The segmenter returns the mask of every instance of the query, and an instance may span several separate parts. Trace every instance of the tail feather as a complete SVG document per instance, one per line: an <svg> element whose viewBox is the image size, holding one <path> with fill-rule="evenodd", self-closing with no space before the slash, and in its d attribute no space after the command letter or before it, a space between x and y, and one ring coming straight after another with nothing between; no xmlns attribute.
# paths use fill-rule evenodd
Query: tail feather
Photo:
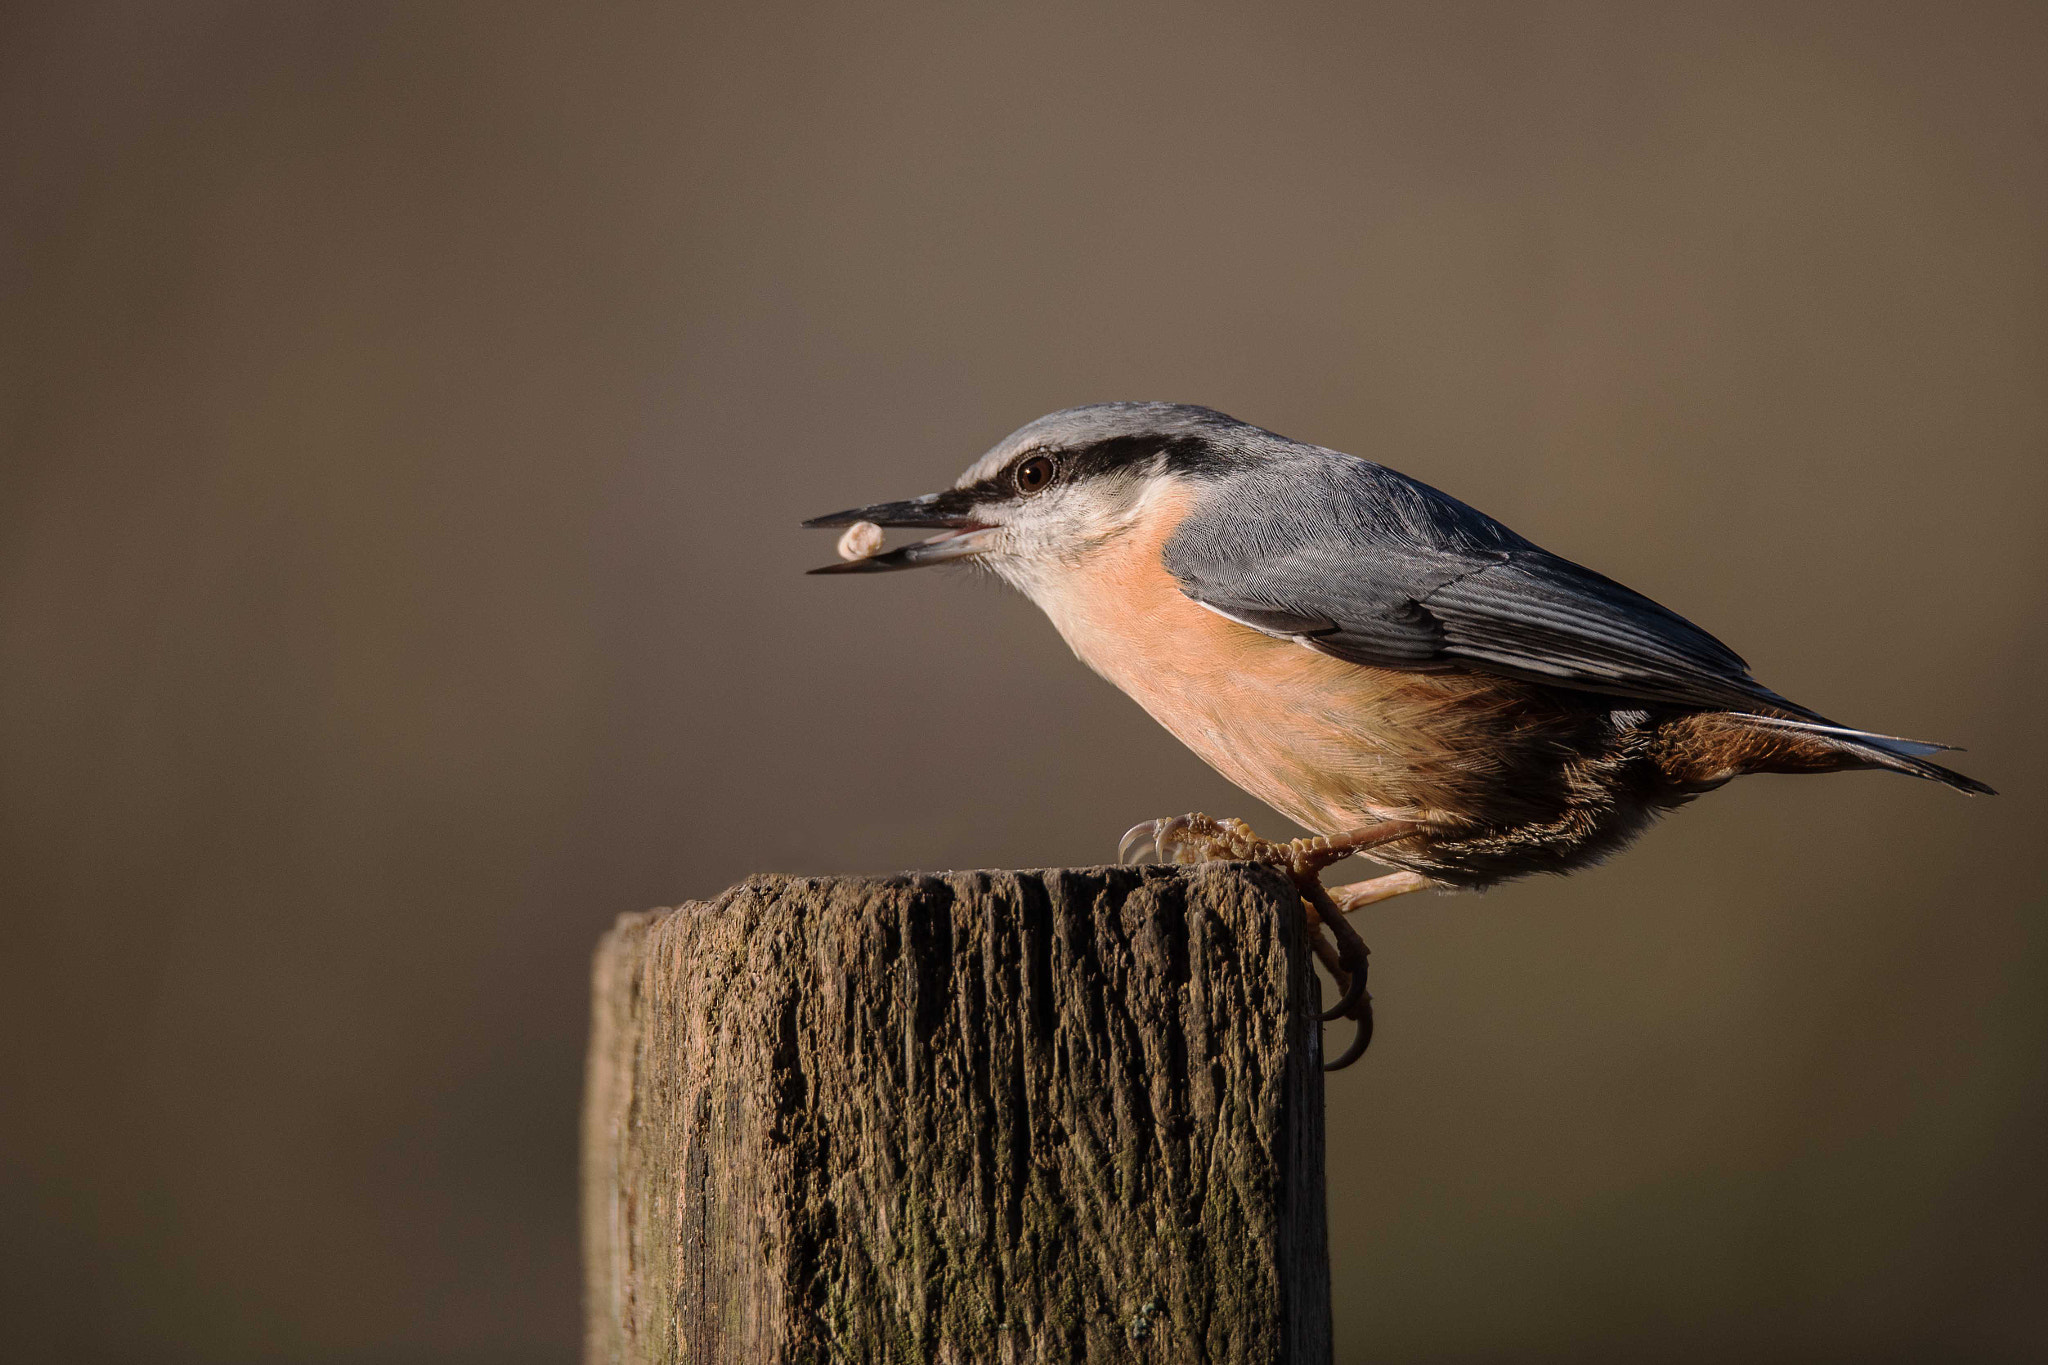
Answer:
<svg viewBox="0 0 2048 1365"><path fill-rule="evenodd" d="M1996 795L1994 788L1926 759L1926 755L1955 750L1954 746L1878 734L1818 720L1812 721L1747 713L1733 713L1752 728L1793 733L1813 737L1846 754L1863 760L1867 766L1895 771L1939 782L1967 793Z"/></svg>

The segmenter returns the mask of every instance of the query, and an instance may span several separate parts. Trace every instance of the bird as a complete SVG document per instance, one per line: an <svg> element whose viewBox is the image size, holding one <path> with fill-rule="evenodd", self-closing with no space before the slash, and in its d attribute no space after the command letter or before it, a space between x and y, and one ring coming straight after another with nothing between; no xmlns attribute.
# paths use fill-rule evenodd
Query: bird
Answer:
<svg viewBox="0 0 2048 1365"><path fill-rule="evenodd" d="M1353 1043L1328 1069L1350 1066L1372 1041L1367 949L1345 916L1360 907L1424 889L1476 890L1535 873L1570 873L1619 852L1661 815L1744 774L1884 769L1987 795L1991 787L1929 760L1945 746L1846 727L1761 685L1734 650L1675 612L1594 571L1547 551L1455 497L1374 461L1288 438L1205 407L1165 402L1106 402L1069 408L1032 420L995 445L944 491L810 518L805 527L918 528L938 533L887 552L867 532L843 542L873 552L810 571L835 576L967 563L991 572L1036 603L1080 661L1120 689L1225 778L1312 833L1282 842L1260 838L1243 820L1192 813L1140 822L1123 837L1120 860L1251 861L1281 869L1301 891L1310 940L1340 991L1324 1018L1356 1021ZM1326 867L1360 853L1393 870L1333 892L1320 881Z"/></svg>

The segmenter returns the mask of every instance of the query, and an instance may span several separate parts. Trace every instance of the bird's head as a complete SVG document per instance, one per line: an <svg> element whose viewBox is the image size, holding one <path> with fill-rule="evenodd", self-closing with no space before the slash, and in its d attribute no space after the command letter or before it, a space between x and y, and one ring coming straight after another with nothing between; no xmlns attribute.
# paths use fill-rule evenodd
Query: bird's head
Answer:
<svg viewBox="0 0 2048 1365"><path fill-rule="evenodd" d="M1011 434L968 468L948 491L842 511L805 522L806 527L829 528L868 522L882 527L933 528L941 533L894 550L812 570L820 574L882 572L971 559L1031 594L1086 566L1092 555L1142 524L1162 503L1162 494L1187 482L1219 479L1256 460L1260 442L1282 439L1206 408L1155 402L1117 402L1071 408L1042 417Z"/></svg>

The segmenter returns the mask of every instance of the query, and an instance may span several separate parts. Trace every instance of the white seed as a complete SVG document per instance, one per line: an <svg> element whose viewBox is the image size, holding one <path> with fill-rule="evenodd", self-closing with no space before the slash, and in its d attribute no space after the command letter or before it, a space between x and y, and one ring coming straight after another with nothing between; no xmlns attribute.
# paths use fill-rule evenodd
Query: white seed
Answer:
<svg viewBox="0 0 2048 1365"><path fill-rule="evenodd" d="M850 561L862 559L872 556L882 548L885 539L883 529L874 523L862 521L851 524L837 543L837 552L842 559Z"/></svg>

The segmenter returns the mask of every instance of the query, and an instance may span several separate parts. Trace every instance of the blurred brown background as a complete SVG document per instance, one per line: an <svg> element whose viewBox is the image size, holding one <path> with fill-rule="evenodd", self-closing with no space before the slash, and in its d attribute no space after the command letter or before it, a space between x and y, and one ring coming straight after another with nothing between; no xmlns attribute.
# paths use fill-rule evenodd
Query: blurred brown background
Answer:
<svg viewBox="0 0 2048 1365"><path fill-rule="evenodd" d="M94 1361L560 1362L578 1337L572 1169L589 949L614 913L711 893L747 873L1101 862L1135 819L1199 807L1277 824L1075 663L1022 599L964 575L806 580L832 548L801 516L938 487L1012 427L1053 407L1114 397L1185 399L1396 465L1686 612L1742 650L1769 684L1853 723L1972 746L1960 765L2008 793L1986 801L1883 775L1738 783L1594 874L1371 912L1381 1041L1330 1093L1338 1321L1342 1361L2022 1361L2048 1353L2048 892L2042 868L2048 582L2048 21L2039 5L919 6L47 5L13 9L0 44L0 440L0 1025L6 1028L0 1314L12 1358Z"/></svg>

